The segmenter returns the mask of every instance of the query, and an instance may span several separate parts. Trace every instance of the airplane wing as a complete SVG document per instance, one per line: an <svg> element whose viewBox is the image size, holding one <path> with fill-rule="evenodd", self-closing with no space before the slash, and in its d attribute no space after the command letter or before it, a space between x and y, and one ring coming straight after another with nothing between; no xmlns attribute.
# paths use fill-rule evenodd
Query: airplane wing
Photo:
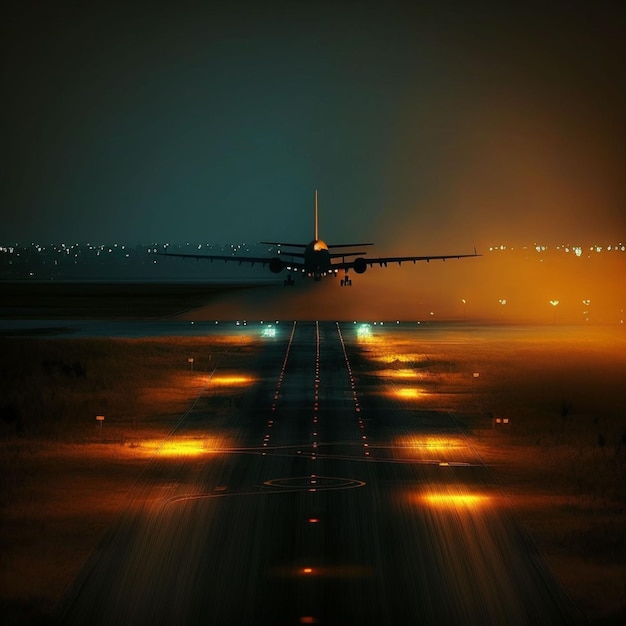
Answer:
<svg viewBox="0 0 626 626"><path fill-rule="evenodd" d="M363 251L356 251L354 252L346 252L330 253L329 255L331 259L334 258L343 258L353 256L351 257L364 255L367 253ZM333 246L329 246L330 249Z"/></svg>
<svg viewBox="0 0 626 626"><path fill-rule="evenodd" d="M216 260L227 262L235 262L239 264L248 263L252 266L259 264L263 266L270 264L274 260L270 257L260 257L229 255L206 255L200 254L170 253L168 252L164 253L158 252L155 254L158 256L188 258L208 260L212 262ZM286 264L294 268L303 268L303 264L297 261L290 261L286 261ZM288 254L280 256L289 256Z"/></svg>
<svg viewBox="0 0 626 626"><path fill-rule="evenodd" d="M331 244L327 246L329 249L334 248L361 247L364 246L370 246L375 245L372 243L351 243L347 244ZM361 254L365 254L363 253L358 253Z"/></svg>
<svg viewBox="0 0 626 626"><path fill-rule="evenodd" d="M371 258L362 258L361 261L367 266L371 267L377 265L381 267L386 267L390 263L397 263L401 266L405 262L411 262L414 264L419 261L424 261L429 262L432 260L458 259L468 257L474 257L483 256L475 252L471 254L439 255L419 256L385 257ZM352 269L354 266L353 262L342 262L332 264L333 269Z"/></svg>
<svg viewBox="0 0 626 626"><path fill-rule="evenodd" d="M308 244L299 243L277 242L260 241L259 243L264 245L281 246L297 247L302 248L306 248Z"/></svg>

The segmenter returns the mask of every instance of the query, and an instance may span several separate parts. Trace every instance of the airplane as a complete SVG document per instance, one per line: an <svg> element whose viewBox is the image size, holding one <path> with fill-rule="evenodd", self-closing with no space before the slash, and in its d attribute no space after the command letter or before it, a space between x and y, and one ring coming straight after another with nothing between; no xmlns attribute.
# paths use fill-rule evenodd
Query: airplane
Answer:
<svg viewBox="0 0 626 626"><path fill-rule="evenodd" d="M272 273L279 274L284 268L289 272L299 273L318 281L327 276L336 276L342 269L346 275L340 281L341 286L352 286L352 281L347 274L351 269L357 274L363 274L368 268L374 266L387 267L389 263L411 262L453 259L482 256L474 250L473 254L438 255L430 256L408 256L364 258L366 251L355 251L350 249L370 246L374 243L353 243L328 245L318 237L318 193L315 189L314 208L314 239L308 243L295 243L260 241L261 244L277 247L277 255L272 257L260 257L229 255L212 255L173 253L165 252L156 254L163 256L215 260L230 262L267 265ZM285 286L295 286L292 275L288 274L284 282ZM282 247L289 248L283 252ZM347 260L350 256L355 258Z"/></svg>

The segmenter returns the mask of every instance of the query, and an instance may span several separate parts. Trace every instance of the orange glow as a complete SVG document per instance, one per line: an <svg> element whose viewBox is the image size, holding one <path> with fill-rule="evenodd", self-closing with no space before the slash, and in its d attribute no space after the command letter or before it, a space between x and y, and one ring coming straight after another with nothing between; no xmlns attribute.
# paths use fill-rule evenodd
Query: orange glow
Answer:
<svg viewBox="0 0 626 626"><path fill-rule="evenodd" d="M217 385L232 386L245 385L253 382L253 378L248 376L238 375L219 375L211 377L211 382Z"/></svg>
<svg viewBox="0 0 626 626"><path fill-rule="evenodd" d="M295 577L316 577L328 579L350 579L369 578L373 576L373 570L371 566L362 564L347 564L343 565L309 566L304 567L300 566L286 566L273 568L271 572L273 576L290 578Z"/></svg>
<svg viewBox="0 0 626 626"><path fill-rule="evenodd" d="M302 616L299 620L300 625L301 624L314 624L318 623L317 619L312 616Z"/></svg>
<svg viewBox="0 0 626 626"><path fill-rule="evenodd" d="M448 509L477 509L490 504L491 497L481 494L457 493L429 493L420 496L420 500L432 507Z"/></svg>
<svg viewBox="0 0 626 626"><path fill-rule="evenodd" d="M402 448L419 449L425 449L431 451L450 451L451 448L467 448L466 442L460 436L441 436L429 435L421 437L405 437L397 440L396 445Z"/></svg>
<svg viewBox="0 0 626 626"><path fill-rule="evenodd" d="M310 567L301 568L298 572L300 575L307 576L313 576L327 578L364 578L369 577L373 574L371 568L363 565L342 565L340 566Z"/></svg>
<svg viewBox="0 0 626 626"><path fill-rule="evenodd" d="M417 460L430 463L438 463L442 468L463 465L474 462L475 456L464 437L458 434L450 435L427 435L419 436L415 435L398 438L394 441L393 450L394 458Z"/></svg>
<svg viewBox="0 0 626 626"><path fill-rule="evenodd" d="M428 394L419 389L415 388L402 388L391 392L394 395L398 398L404 400L415 400Z"/></svg>
<svg viewBox="0 0 626 626"><path fill-rule="evenodd" d="M378 373L379 376L398 379L416 379L421 377L416 372L410 369L386 369L379 372Z"/></svg>
<svg viewBox="0 0 626 626"><path fill-rule="evenodd" d="M213 452L213 450L207 449L202 442L193 442L186 441L182 442L168 442L164 444L157 451L158 456L168 457L199 456Z"/></svg>
<svg viewBox="0 0 626 626"><path fill-rule="evenodd" d="M156 456L166 458L199 457L217 453L223 446L223 442L216 438L191 438L187 439L181 439L161 440L157 439L149 440L144 440L137 444L133 444L133 449L136 454L148 457Z"/></svg>
<svg viewBox="0 0 626 626"><path fill-rule="evenodd" d="M389 353L388 350L394 341L388 339L384 344L385 351L386 352L371 356L372 360L389 365L390 365L392 370L410 370L414 364L418 364L424 361L425 355L421 353L408 352L404 353L400 352L395 352Z"/></svg>

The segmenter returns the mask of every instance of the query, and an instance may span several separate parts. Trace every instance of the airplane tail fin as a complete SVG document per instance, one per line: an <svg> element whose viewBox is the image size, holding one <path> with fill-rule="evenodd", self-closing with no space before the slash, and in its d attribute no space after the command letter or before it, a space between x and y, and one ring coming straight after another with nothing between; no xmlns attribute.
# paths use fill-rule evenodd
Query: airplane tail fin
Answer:
<svg viewBox="0 0 626 626"><path fill-rule="evenodd" d="M316 188L315 192L314 209L314 240L317 241L319 237L318 236L318 193Z"/></svg>

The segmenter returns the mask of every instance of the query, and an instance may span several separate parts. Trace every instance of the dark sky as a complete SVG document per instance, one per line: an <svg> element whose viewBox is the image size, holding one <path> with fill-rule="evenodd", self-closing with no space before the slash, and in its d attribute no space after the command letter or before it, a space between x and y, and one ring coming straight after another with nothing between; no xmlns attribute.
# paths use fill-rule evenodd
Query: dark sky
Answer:
<svg viewBox="0 0 626 626"><path fill-rule="evenodd" d="M462 252L494 243L608 243L626 239L625 179L625 12L618 2L443 2L280 2L168 3L21 2L2 12L2 167L0 171L1 242L119 242L305 240L311 239L313 189L319 188L321 235L328 243L349 239L377 241L380 251L405 253Z"/></svg>

